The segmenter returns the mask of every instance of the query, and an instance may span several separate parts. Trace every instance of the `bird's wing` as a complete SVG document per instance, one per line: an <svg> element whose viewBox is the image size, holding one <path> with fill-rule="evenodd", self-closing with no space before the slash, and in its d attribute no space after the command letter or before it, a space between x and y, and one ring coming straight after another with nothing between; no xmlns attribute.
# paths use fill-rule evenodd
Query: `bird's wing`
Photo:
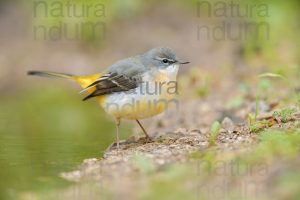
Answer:
<svg viewBox="0 0 300 200"><path fill-rule="evenodd" d="M141 75L147 70L143 66L139 59L134 57L120 61L108 68L107 72L92 83L81 92L92 89L94 91L82 100L86 100L93 97L98 96L124 91L128 91L132 89L137 88L141 81Z"/></svg>
<svg viewBox="0 0 300 200"><path fill-rule="evenodd" d="M108 73L102 76L98 79L96 80L86 88L81 92L83 92L92 88L94 88L94 91L84 98L83 100L86 100L93 97L109 94L116 92L127 91L135 88L139 86L138 85L139 81L133 77L129 77L123 74L119 74L115 72L113 73Z"/></svg>

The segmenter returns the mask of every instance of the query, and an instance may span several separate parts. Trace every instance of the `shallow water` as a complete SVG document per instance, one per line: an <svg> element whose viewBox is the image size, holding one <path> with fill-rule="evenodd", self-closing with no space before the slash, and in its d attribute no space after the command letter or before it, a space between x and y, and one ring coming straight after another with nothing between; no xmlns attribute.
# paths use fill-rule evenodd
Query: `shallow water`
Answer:
<svg viewBox="0 0 300 200"><path fill-rule="evenodd" d="M67 186L71 183L60 178L59 174L64 171L74 170L86 158L100 157L105 149L114 141L115 135L115 130L113 121L101 110L95 101L83 102L76 92L69 88L63 88L53 87L49 86L37 86L23 90L21 94L14 92L0 98L0 199L17 199L26 193L36 193L40 195L46 192ZM129 126L123 125L122 129L122 138L127 137L130 131Z"/></svg>

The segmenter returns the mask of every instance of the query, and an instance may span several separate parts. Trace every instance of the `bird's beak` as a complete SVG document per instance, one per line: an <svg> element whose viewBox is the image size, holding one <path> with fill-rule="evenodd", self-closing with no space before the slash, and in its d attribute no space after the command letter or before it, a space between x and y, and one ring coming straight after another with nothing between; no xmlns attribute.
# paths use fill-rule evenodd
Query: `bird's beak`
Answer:
<svg viewBox="0 0 300 200"><path fill-rule="evenodd" d="M180 64L189 64L191 62L185 61L176 61Z"/></svg>

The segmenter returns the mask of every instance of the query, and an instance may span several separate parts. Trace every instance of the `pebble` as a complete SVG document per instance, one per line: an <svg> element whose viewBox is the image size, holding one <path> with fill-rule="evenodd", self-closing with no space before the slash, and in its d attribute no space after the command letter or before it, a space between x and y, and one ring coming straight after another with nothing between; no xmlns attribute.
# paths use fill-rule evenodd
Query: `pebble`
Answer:
<svg viewBox="0 0 300 200"><path fill-rule="evenodd" d="M233 131L235 127L233 122L230 118L226 117L225 117L222 122L221 124L223 129L224 129L231 132Z"/></svg>

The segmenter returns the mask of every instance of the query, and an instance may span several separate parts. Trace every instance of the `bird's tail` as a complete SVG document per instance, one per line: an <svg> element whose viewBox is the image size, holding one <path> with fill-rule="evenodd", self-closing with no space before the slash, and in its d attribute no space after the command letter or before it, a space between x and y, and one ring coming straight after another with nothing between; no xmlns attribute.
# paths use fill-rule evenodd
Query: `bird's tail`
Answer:
<svg viewBox="0 0 300 200"><path fill-rule="evenodd" d="M96 74L85 76L76 76L68 74L62 73L53 72L43 71L28 71L27 75L33 75L45 77L56 77L63 78L75 81L76 82L83 88L85 88L87 87L100 77L100 74Z"/></svg>
<svg viewBox="0 0 300 200"><path fill-rule="evenodd" d="M74 76L69 74L61 73L52 72L44 71L28 71L27 73L28 75L32 75L44 77L57 77L62 78L73 79Z"/></svg>

